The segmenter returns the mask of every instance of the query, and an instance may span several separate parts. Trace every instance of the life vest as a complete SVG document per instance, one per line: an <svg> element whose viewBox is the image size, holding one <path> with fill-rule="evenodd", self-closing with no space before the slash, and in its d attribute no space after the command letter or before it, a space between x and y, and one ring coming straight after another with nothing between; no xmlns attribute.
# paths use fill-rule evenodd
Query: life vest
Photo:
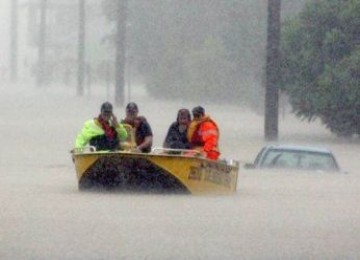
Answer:
<svg viewBox="0 0 360 260"><path fill-rule="evenodd" d="M220 152L218 147L219 133L219 129L215 121L214 121L208 116L206 116L200 120L193 120L190 124L187 134L188 139L192 146L192 149L198 150L206 153L206 157L215 160L219 158Z"/></svg>
<svg viewBox="0 0 360 260"><path fill-rule="evenodd" d="M138 116L133 120L123 119L122 122L123 123L130 125L135 131L135 139L136 145L139 145L144 142L145 138L146 137L150 135L152 136L152 133L151 128L147 121L147 119L143 116ZM150 152L151 150L151 146L143 149L141 150L144 152Z"/></svg>
<svg viewBox="0 0 360 260"><path fill-rule="evenodd" d="M103 120L103 119L99 117L94 119L95 124L102 128L105 134L94 136L89 140L89 144L96 147L97 150L115 150L119 149L119 140L118 135L115 128L109 124L110 123Z"/></svg>

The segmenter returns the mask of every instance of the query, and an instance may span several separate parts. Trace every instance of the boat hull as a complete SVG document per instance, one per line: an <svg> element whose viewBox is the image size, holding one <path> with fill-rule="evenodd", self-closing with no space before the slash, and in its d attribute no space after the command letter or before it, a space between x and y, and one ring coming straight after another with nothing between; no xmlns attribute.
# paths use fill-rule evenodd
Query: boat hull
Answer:
<svg viewBox="0 0 360 260"><path fill-rule="evenodd" d="M149 154L119 151L115 152L97 152L75 153L73 155L78 181L79 190L100 189L114 190L127 192L129 191L157 193L160 192L173 193L206 194L231 194L236 192L237 180L239 167L237 163L227 163L224 161L213 161L203 158L180 155L164 154Z"/></svg>

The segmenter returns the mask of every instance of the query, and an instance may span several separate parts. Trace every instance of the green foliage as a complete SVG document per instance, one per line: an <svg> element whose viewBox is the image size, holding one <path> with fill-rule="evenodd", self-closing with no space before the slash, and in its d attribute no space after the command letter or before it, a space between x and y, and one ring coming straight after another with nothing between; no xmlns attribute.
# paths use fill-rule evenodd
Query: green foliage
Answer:
<svg viewBox="0 0 360 260"><path fill-rule="evenodd" d="M288 92L294 112L300 117L310 120L318 117L333 132L342 136L350 136L354 134L360 134L360 57L359 36L360 20L358 16L360 9L360 2L353 0L346 1L342 0L319 0L307 4L300 14L286 22L283 29L281 71L282 69L282 88Z"/></svg>

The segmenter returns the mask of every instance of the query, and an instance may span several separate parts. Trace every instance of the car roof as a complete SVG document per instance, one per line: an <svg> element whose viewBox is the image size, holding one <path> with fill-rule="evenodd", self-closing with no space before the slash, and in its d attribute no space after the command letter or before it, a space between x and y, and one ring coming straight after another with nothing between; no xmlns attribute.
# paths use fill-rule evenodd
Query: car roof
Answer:
<svg viewBox="0 0 360 260"><path fill-rule="evenodd" d="M303 151L312 152L323 153L327 153L331 154L331 152L329 149L322 147L313 146L301 145L283 144L279 144L275 145L266 145L265 148L268 149L288 150Z"/></svg>

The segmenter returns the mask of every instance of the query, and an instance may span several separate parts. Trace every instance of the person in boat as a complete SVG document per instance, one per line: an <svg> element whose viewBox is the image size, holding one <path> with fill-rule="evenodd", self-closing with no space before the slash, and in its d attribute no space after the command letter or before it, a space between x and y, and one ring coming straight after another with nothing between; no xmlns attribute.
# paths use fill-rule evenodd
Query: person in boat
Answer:
<svg viewBox="0 0 360 260"><path fill-rule="evenodd" d="M187 138L187 130L189 125L191 121L191 115L189 110L185 108L183 108L178 111L176 121L171 124L168 130L167 134L163 143L163 147L165 148L178 149L190 149L190 144Z"/></svg>
<svg viewBox="0 0 360 260"><path fill-rule="evenodd" d="M126 109L126 115L125 119L122 120L121 123L129 125L135 129L135 137L136 147L133 151L138 152L148 153L151 151L153 139L153 135L151 127L147 120L144 116L140 116L138 115L139 111L137 104L133 102L131 102L127 104Z"/></svg>
<svg viewBox="0 0 360 260"><path fill-rule="evenodd" d="M193 119L190 124L187 132L187 136L193 150L197 150L205 157L212 160L217 160L220 155L220 151L218 145L220 131L216 123L210 116L205 114L205 109L200 106L196 106L192 110Z"/></svg>
<svg viewBox="0 0 360 260"><path fill-rule="evenodd" d="M77 136L75 142L75 148L78 149L84 148L88 144L95 147L97 151L109 150L111 151L120 149L120 141L127 138L127 132L124 126L118 122L117 118L113 113L113 105L109 102L104 102L101 106L99 116L93 119L87 120L84 125L81 131Z"/></svg>

